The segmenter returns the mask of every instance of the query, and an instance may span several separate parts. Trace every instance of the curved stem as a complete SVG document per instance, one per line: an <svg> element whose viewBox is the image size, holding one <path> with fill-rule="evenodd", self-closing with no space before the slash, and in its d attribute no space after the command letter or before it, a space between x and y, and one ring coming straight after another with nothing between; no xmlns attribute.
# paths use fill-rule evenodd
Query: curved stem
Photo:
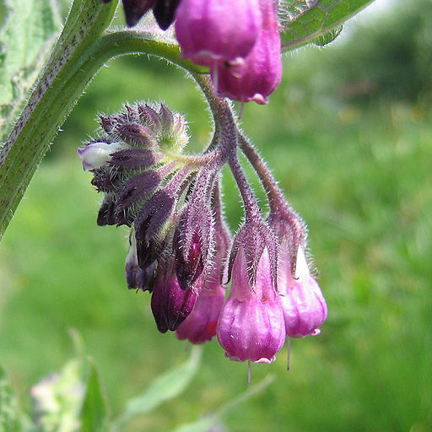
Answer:
<svg viewBox="0 0 432 432"><path fill-rule="evenodd" d="M244 136L240 134L239 137L239 143L241 149L257 173L266 192L268 199L271 212L276 213L282 211L286 211L288 207L283 194L266 163L260 156L256 150Z"/></svg>
<svg viewBox="0 0 432 432"><path fill-rule="evenodd" d="M24 110L5 144L0 155L0 239L5 231L36 169L49 147L57 132L88 84L101 67L113 57L129 54L149 54L157 55L196 73L205 72L205 70L194 65L190 61L181 59L178 46L173 43L161 42L148 34L124 31L107 34L101 37L100 32L110 23L117 2L104 5L98 0L77 0L68 17L73 23L66 23L55 49ZM72 10L81 15L72 17ZM73 26L77 23L82 23L78 28ZM92 20L100 20L93 24Z"/></svg>

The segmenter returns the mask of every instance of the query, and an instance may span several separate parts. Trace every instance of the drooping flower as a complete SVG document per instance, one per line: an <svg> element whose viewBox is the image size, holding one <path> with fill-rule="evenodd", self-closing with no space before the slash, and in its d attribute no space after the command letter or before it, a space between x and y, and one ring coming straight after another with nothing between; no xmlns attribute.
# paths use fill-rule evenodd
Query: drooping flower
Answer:
<svg viewBox="0 0 432 432"><path fill-rule="evenodd" d="M202 344L212 339L216 334L216 328L218 320L224 301L225 295L225 291L220 283L214 286L210 286L202 281L204 285L198 297L193 310L183 323L179 327L176 332L176 336L181 340L187 340L194 344Z"/></svg>
<svg viewBox="0 0 432 432"><path fill-rule="evenodd" d="M182 211L178 219L174 235L173 245L176 264L176 274L181 287L187 289L196 282L211 260L214 232L212 215L208 204L203 196L195 196L200 194L194 194L193 198L188 202Z"/></svg>
<svg viewBox="0 0 432 432"><path fill-rule="evenodd" d="M225 295L225 290L222 283L224 268L230 240L228 232L222 221L216 214L215 233L216 240L215 245L216 253L213 265L209 271L202 275L199 284L203 286L192 312L186 320L181 324L176 333L177 337L181 340L187 339L194 344L201 344L211 340L216 334L216 326L223 306Z"/></svg>
<svg viewBox="0 0 432 432"><path fill-rule="evenodd" d="M261 0L263 15L263 26L251 51L242 63L236 64L221 61L213 63L211 67L211 75L217 93L221 96L227 97L242 102L256 101L259 105L268 103L268 97L278 86L281 80L282 74L281 43L278 28L278 24L273 2L265 0Z"/></svg>
<svg viewBox="0 0 432 432"><path fill-rule="evenodd" d="M321 290L315 279L311 274L307 263L304 251L302 247L298 248L295 276L295 279L291 275L291 266L287 252L286 244L281 244L280 274L278 286L280 294L279 299L283 312L286 331L287 335L291 337L305 337L309 335L316 335L320 332L319 327L323 324L327 317L327 305Z"/></svg>
<svg viewBox="0 0 432 432"><path fill-rule="evenodd" d="M255 282L252 284L248 269L251 264L247 260L244 247L240 246L235 256L232 271L232 283L229 296L221 312L217 329L217 334L219 342L226 352L226 356L232 360L243 361L249 360L258 363L269 363L274 361L276 353L283 347L285 339L285 329L282 311L274 289L272 278L271 262L268 249L264 248L260 257L256 272Z"/></svg>
<svg viewBox="0 0 432 432"><path fill-rule="evenodd" d="M195 286L188 290L183 290L178 283L177 278L173 270L173 260L168 261L161 259L158 263L158 268L156 272L151 303L151 308L159 331L163 333L169 330L174 332L190 314L194 308L201 286Z"/></svg>
<svg viewBox="0 0 432 432"><path fill-rule="evenodd" d="M175 27L177 38L182 49L182 55L198 64L209 66L216 61L227 61L235 63L239 62L249 54L255 44L258 35L261 29L262 21L258 0L182 0L177 10Z"/></svg>

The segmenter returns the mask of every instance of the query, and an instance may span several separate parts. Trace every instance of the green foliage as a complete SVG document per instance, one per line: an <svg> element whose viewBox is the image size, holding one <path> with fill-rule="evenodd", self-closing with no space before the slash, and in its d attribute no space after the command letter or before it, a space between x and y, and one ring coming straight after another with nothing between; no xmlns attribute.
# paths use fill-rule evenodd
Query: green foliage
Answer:
<svg viewBox="0 0 432 432"><path fill-rule="evenodd" d="M432 221L431 159L432 119L429 112L417 104L373 101L366 109L335 97L335 93L321 85L322 81L338 81L333 69L320 68L336 47L293 55L286 64L286 77L267 108L247 105L243 115L244 128L259 146L292 203L310 225L309 242L321 272L319 279L329 303L329 318L318 338L292 341L291 372L285 372L284 350L273 365L253 365L253 386L270 370L279 377L265 392L225 412L221 421L233 432L271 431L346 432L402 431L425 432L431 431L432 381L431 291ZM122 271L128 243L122 230L95 227L98 199L89 185L89 176L82 173L75 149L96 126L95 115L100 110L117 111L125 100L162 98L176 110L185 112L193 130L193 144L200 149L208 140L205 106L179 71L158 72L167 65L154 62L149 70L147 57L115 61L101 72L67 123L50 158L42 164L0 248L0 357L21 395L34 383L67 361L69 341L67 330L71 325L80 329L101 372L115 418L120 418L124 401L137 394L159 374L171 368L183 354L183 344L172 335L158 335L150 315L147 294L127 292ZM182 431L207 427L217 409L246 387L245 365L223 359L223 351L213 342L204 348L202 366L187 391L126 424L126 432L170 430L185 422ZM0 419L17 420L13 393L2 374L0 382ZM236 228L242 214L230 177L224 178L228 220ZM350 45L335 64L339 69L355 54ZM390 56L382 61L375 62L391 70ZM412 53L417 63L424 53L419 49ZM362 70L360 56L351 64ZM356 43L360 51L364 38L359 36Z"/></svg>
<svg viewBox="0 0 432 432"><path fill-rule="evenodd" d="M345 44L326 57L321 65L323 72L335 78L328 82L329 91L336 93L347 100L359 102L366 102L378 98L390 101L405 100L410 103L419 103L429 107L432 103L432 3L428 0L413 0L409 2L395 1L386 14L386 20L371 23L365 22L354 29Z"/></svg>
<svg viewBox="0 0 432 432"><path fill-rule="evenodd" d="M153 410L161 404L181 394L189 384L198 369L202 352L202 347L193 347L189 360L177 368L157 377L142 394L131 400L126 405L125 411L116 423L115 430L119 429L135 417L141 415L145 414Z"/></svg>
<svg viewBox="0 0 432 432"><path fill-rule="evenodd" d="M254 385L254 387L249 389L235 399L227 403L215 412L207 415L192 423L190 423L180 426L173 431L175 432L207 432L223 424L222 422L223 418L227 413L256 395L257 395L263 391L274 381L275 377L269 375L260 382Z"/></svg>
<svg viewBox="0 0 432 432"><path fill-rule="evenodd" d="M0 141L4 140L7 127L11 121L18 113L21 108L27 94L40 72L54 41L60 30L60 19L53 0L6 0L5 5L7 9L6 21L0 31L0 127L3 137L0 133Z"/></svg>
<svg viewBox="0 0 432 432"><path fill-rule="evenodd" d="M16 397L9 383L4 370L0 367L0 432L9 432L11 431L18 432L22 430L20 418L20 413L18 409Z"/></svg>
<svg viewBox="0 0 432 432"><path fill-rule="evenodd" d="M83 403L80 414L81 432L104 432L108 430L107 409L104 396L102 392L101 385L98 372L94 363L90 363L91 370Z"/></svg>
<svg viewBox="0 0 432 432"><path fill-rule="evenodd" d="M323 37L328 40L329 33L369 4L374 0L312 0L306 1L286 0L281 3L283 12L280 15L284 29L285 30L281 33L283 50L287 51L295 49L311 42L315 42L318 38ZM339 34L336 32L332 40Z"/></svg>

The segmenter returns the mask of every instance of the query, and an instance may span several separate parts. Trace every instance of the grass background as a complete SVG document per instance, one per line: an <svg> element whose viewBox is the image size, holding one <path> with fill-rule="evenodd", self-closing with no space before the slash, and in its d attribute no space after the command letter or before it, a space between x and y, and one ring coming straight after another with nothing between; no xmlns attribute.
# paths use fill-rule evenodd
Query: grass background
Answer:
<svg viewBox="0 0 432 432"><path fill-rule="evenodd" d="M329 317L319 337L292 341L291 371L286 372L286 347L272 365L252 365L255 383L271 372L278 378L267 390L227 415L224 426L231 431L399 431L424 432L432 430L432 272L431 268L432 248L432 122L426 84L412 96L389 97L385 91L354 92L371 73L371 68L363 76L343 75L344 65L355 64L352 54L363 39L355 31L349 40L323 49L305 49L286 57L284 80L267 107L246 105L242 125L269 163L291 203L309 224L309 243L329 307ZM99 366L113 415L120 412L126 400L140 392L152 378L184 360L185 343L157 332L149 308L149 295L128 291L122 274L127 248L126 230L95 226L100 198L90 185L91 174L83 172L75 149L96 127L96 113L117 111L124 101L163 99L173 109L186 113L192 134L191 152L205 146L211 129L205 105L190 80L185 80L182 71L145 57L117 59L101 71L64 126L53 147L36 174L0 247L0 359L23 398L24 404L29 405L28 387L58 368L74 353L67 328L74 327L83 335L89 353ZM130 425L129 431L166 431L214 410L246 389L247 365L228 361L216 341L206 345L203 363L191 386L183 395ZM241 217L240 198L227 172L224 187L227 216L234 231ZM384 14L381 22L362 34L376 36L388 20ZM248 170L264 207L264 196L252 172ZM383 66L394 72L391 62ZM371 45L378 52L383 46Z"/></svg>

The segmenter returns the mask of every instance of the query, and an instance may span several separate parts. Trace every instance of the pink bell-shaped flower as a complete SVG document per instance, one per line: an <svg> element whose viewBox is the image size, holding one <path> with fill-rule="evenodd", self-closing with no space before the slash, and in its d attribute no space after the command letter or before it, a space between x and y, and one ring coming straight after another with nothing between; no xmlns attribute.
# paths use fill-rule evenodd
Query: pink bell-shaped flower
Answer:
<svg viewBox="0 0 432 432"><path fill-rule="evenodd" d="M232 273L232 284L229 296L222 310L218 323L217 334L219 342L226 352L226 356L232 360L243 361L249 360L258 363L269 363L274 361L276 353L282 348L285 340L285 329L282 311L273 287L270 260L267 248L263 250L257 269L255 283L252 287L248 273L248 265L244 248L240 247L234 261Z"/></svg>
<svg viewBox="0 0 432 432"><path fill-rule="evenodd" d="M175 26L177 39L182 49L182 55L198 64L209 66L216 61L227 61L236 63L248 55L254 46L261 28L262 18L258 0L182 0L177 10Z"/></svg>
<svg viewBox="0 0 432 432"><path fill-rule="evenodd" d="M311 274L309 270L303 248L299 247L297 255L295 278L291 277L291 266L289 262L288 250L283 243L281 249L279 268L278 288L280 292L279 300L282 308L285 322L286 334L291 337L305 337L309 335L316 335L320 332L319 327L323 324L327 317L327 305L321 290L315 279Z"/></svg>
<svg viewBox="0 0 432 432"><path fill-rule="evenodd" d="M252 50L242 63L236 64L221 61L213 63L211 69L211 75L216 91L220 96L224 96L240 102L256 101L259 105L268 103L267 97L277 88L281 80L282 74L281 45L277 19L273 1L261 0L264 20L262 29Z"/></svg>

